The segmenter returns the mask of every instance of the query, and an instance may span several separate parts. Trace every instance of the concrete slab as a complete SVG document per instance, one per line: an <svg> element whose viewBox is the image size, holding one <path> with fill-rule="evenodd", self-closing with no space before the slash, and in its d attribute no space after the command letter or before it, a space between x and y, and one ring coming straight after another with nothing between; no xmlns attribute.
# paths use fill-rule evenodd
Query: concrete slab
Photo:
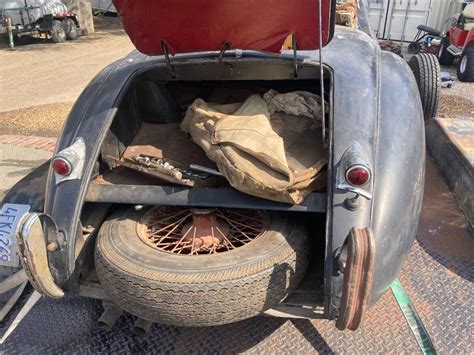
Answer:
<svg viewBox="0 0 474 355"><path fill-rule="evenodd" d="M41 150L29 147L24 147L11 144L0 144L0 179L1 183L0 188L0 199L15 183L52 156L52 152Z"/></svg>
<svg viewBox="0 0 474 355"><path fill-rule="evenodd" d="M61 300L43 299L38 303L5 344L0 346L0 353L71 353L80 351L84 353L247 353L251 354L270 353L336 353L340 352L357 353L418 353L419 349L399 309L391 292L387 292L369 312L361 328L354 332L337 330L331 320L290 320L267 317L257 317L237 323L217 327L197 328L183 328L156 324L146 336L133 335L132 330L135 318L127 314L122 316L110 332L98 331L97 320L103 310L98 301L77 297L68 297ZM472 288L474 261L472 253L474 240L469 234L469 229L462 214L443 180L439 176L432 162L428 158L424 204L417 238L404 265L400 278L427 328L439 353L473 353L472 336L474 287ZM14 317L9 317L3 327L12 321Z"/></svg>
<svg viewBox="0 0 474 355"><path fill-rule="evenodd" d="M455 197L468 219L471 226L474 226L474 118L468 117L453 120L433 119L428 123L426 130L426 138L428 150Z"/></svg>

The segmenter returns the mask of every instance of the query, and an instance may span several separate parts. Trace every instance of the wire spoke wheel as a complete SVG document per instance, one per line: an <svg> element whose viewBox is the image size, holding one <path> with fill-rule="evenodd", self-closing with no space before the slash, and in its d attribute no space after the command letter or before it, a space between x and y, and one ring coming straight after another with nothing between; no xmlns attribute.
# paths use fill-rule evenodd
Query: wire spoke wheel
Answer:
<svg viewBox="0 0 474 355"><path fill-rule="evenodd" d="M304 276L310 259L309 235L307 225L290 214L273 211L207 208L192 208L184 206L154 206L144 210L128 207L119 208L104 222L97 237L95 252L95 263L97 274L103 288L117 306L138 317L162 324L199 327L222 325L254 317L276 306L296 288Z"/></svg>
<svg viewBox="0 0 474 355"><path fill-rule="evenodd" d="M268 229L269 217L265 211L257 210L189 208L176 206L157 206L148 211L141 219L137 226L137 232L139 237L144 243L153 248L167 253L187 255L215 254L233 250L250 243L256 239Z"/></svg>

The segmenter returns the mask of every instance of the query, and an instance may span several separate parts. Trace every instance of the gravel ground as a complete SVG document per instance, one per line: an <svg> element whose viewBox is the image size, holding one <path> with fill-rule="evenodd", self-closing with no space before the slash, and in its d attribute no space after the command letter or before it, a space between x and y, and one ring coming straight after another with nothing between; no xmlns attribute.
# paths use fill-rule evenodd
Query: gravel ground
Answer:
<svg viewBox="0 0 474 355"><path fill-rule="evenodd" d="M0 123L2 127L2 134L25 135L32 135L46 137L57 137L73 104L72 101L68 103L58 103L35 106L21 109L3 112L0 112Z"/></svg>
<svg viewBox="0 0 474 355"><path fill-rule="evenodd" d="M456 62L453 66L442 66L441 70L449 72L451 76L456 78L454 85L450 88L442 88L440 102L438 110L438 118L450 120L465 116L474 117L474 83L467 83L459 81L456 76L457 64Z"/></svg>
<svg viewBox="0 0 474 355"><path fill-rule="evenodd" d="M440 70L449 72L455 79L454 85L450 88L442 88L442 96L458 96L466 99L468 103L470 101L473 106L474 104L474 83L468 83L457 80L456 72L457 70L457 61L451 66L442 66ZM472 107L471 106L471 110L474 110Z"/></svg>
<svg viewBox="0 0 474 355"><path fill-rule="evenodd" d="M443 90L443 94L441 97L439 106L438 111L438 117L444 119L455 119L461 117L467 116L474 117L474 102L460 96L456 95L448 95ZM474 91L474 87L470 88Z"/></svg>

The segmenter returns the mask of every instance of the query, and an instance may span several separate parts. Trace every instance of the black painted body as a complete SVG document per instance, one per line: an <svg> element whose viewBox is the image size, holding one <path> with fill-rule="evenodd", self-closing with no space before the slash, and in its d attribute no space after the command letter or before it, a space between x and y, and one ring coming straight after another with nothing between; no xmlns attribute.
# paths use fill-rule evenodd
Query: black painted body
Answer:
<svg viewBox="0 0 474 355"><path fill-rule="evenodd" d="M397 275L415 237L423 193L425 148L423 115L416 82L407 64L398 56L381 51L376 41L367 33L337 26L332 42L322 50L324 67L332 73L332 110L329 133L330 155L325 267L325 308L328 319L336 316L342 291L342 274L336 266L336 255L352 227L371 227L376 240L376 266L372 302L377 300ZM44 211L52 216L67 241L67 248L57 256L64 262L63 274L57 276L57 282L63 286L75 271L75 243L86 192L103 142L109 130L119 105L129 86L138 75L157 67L167 68L163 57L149 57L134 51L129 56L110 65L95 77L81 95L72 109L58 143L57 150L61 150L71 145L76 137L84 137L86 145L86 160L82 179L67 181L56 185L51 176L43 178L46 188ZM373 196L371 200L360 197L360 206L355 212L344 208L343 201L354 194L336 189L335 172L342 155L353 142L358 142L366 153L373 169ZM216 61L216 53L196 53L173 57L173 63L184 71L207 61ZM32 199L24 196L34 193L40 195L44 185L36 183L38 192L24 192L24 181L11 190L3 202L21 202ZM225 58L231 62L253 57L261 65L276 58L264 54L244 51L241 58ZM300 51L297 58L303 62L318 63L319 51ZM280 57L287 61L291 69L293 53L284 53ZM38 175L38 170L29 177Z"/></svg>

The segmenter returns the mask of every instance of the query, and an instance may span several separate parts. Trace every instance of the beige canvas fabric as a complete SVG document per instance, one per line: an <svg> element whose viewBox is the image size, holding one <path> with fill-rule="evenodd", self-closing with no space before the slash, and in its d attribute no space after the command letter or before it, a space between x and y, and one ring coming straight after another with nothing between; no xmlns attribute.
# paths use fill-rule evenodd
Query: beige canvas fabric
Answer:
<svg viewBox="0 0 474 355"><path fill-rule="evenodd" d="M241 104L219 105L208 103L199 98L189 107L180 128L190 135L194 142L198 144L215 163L220 171L234 188L252 195L277 201L300 204L313 189L321 185L321 180L317 175L327 162L327 154L321 143L319 123L313 114L320 109L314 94L303 92L305 95L289 96L272 91L267 96L253 95ZM285 106L289 113L282 112ZM285 105L284 101L292 104Z"/></svg>

